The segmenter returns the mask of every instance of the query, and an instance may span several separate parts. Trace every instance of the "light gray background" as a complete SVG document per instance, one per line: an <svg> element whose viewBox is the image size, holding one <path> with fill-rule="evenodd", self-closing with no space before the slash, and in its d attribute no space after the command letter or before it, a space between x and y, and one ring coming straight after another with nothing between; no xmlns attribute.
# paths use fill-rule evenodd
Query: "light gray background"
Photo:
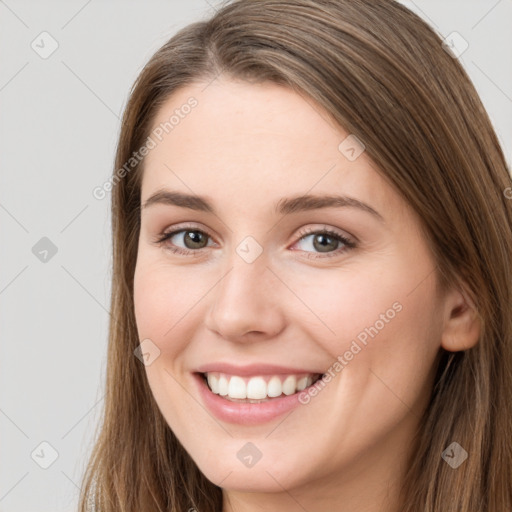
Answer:
<svg viewBox="0 0 512 512"><path fill-rule="evenodd" d="M91 190L105 182L111 174L120 117L132 83L145 62L179 27L208 16L220 2L212 0L162 1L141 1L74 0L65 2L0 0L0 139L1 143L0 232L0 363L0 512L55 512L75 510L81 478L103 402L110 285L111 256L109 199L95 200ZM487 107L510 164L512 153L512 0L445 1L420 0L402 2L427 20L444 38L456 30L470 45L460 58ZM39 34L46 30L58 43L58 49L45 60L30 47L33 40L42 47ZM57 254L42 263L31 250L42 237L48 237L57 248ZM42 441L48 442L59 455L46 470L39 465L51 462L52 452Z"/></svg>

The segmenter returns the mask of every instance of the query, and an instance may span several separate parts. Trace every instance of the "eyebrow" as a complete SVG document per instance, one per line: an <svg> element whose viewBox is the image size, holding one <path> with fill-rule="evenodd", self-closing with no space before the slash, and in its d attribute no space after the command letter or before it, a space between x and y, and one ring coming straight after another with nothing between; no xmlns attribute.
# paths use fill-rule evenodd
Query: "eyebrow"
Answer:
<svg viewBox="0 0 512 512"><path fill-rule="evenodd" d="M287 198L282 198L275 204L274 212L285 215L303 211L307 211L332 207L349 207L356 208L371 214L381 221L385 220L380 213L366 203L352 197L335 195L301 195ZM142 208L147 208L156 204L171 205L214 214L217 215L215 209L206 197L168 190L159 190L148 198L142 206Z"/></svg>

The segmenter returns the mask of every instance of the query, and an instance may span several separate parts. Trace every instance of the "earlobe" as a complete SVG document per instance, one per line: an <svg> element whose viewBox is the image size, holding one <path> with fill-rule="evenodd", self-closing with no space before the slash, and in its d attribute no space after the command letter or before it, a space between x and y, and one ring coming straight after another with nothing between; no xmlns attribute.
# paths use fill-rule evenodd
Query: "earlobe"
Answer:
<svg viewBox="0 0 512 512"><path fill-rule="evenodd" d="M466 350L473 347L478 343L481 333L481 320L475 305L466 292L453 289L447 295L445 305L445 317L441 343L442 347L447 351L454 352Z"/></svg>

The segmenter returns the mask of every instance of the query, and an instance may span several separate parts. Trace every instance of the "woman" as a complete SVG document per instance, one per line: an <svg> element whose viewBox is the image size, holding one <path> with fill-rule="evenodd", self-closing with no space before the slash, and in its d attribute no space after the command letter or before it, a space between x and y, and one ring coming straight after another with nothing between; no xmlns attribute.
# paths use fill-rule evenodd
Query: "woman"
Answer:
<svg viewBox="0 0 512 512"><path fill-rule="evenodd" d="M512 236L511 179L492 125L465 71L423 21L400 4L386 0L237 0L223 7L210 20L185 27L154 55L138 77L125 111L112 182L114 268L104 421L84 481L80 510L120 511L204 511L301 510L415 512L505 511L512 508L512 339L511 278Z"/></svg>

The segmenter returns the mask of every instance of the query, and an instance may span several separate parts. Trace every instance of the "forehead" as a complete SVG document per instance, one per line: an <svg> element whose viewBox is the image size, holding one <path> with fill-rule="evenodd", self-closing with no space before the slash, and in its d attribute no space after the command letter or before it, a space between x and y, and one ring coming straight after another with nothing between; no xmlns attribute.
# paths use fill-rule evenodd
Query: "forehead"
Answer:
<svg viewBox="0 0 512 512"><path fill-rule="evenodd" d="M165 187L198 194L215 195L215 200L237 202L241 205L261 206L265 201L274 202L285 195L324 193L341 193L353 195L382 208L400 199L380 175L375 165L363 151L359 157L352 159L362 149L351 135L332 121L324 110L310 99L294 92L290 89L273 83L251 84L219 78L212 83L191 84L177 91L163 104L154 120L152 136L156 144L145 159L141 196L146 197L156 189ZM352 145L356 150L347 158L346 145Z"/></svg>

